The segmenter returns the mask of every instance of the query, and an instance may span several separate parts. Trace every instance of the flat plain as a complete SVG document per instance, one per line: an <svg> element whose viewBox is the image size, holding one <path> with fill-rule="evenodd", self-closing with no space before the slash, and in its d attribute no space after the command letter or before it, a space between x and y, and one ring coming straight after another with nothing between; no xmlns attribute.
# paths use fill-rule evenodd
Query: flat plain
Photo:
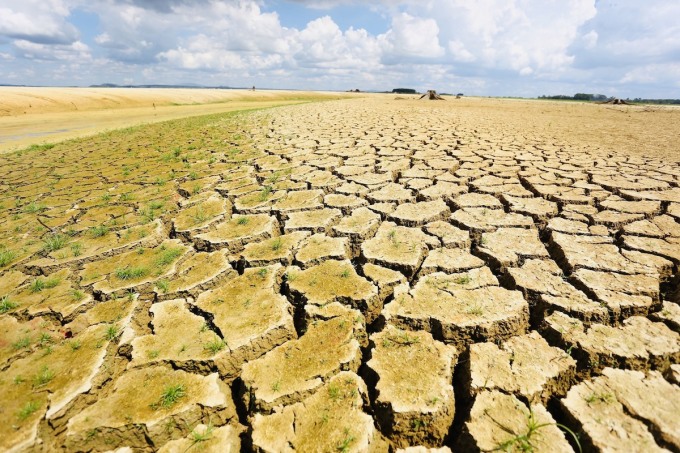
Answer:
<svg viewBox="0 0 680 453"><path fill-rule="evenodd" d="M427 101L389 95L365 95L347 99L175 119L0 155L0 407L0 449L12 451L441 451L680 451L680 274L680 109L474 98Z"/></svg>

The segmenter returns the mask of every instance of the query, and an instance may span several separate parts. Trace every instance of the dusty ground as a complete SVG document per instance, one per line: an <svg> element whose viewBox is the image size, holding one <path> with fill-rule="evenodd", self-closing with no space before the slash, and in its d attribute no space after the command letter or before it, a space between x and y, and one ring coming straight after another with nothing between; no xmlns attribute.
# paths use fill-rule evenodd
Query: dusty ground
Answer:
<svg viewBox="0 0 680 453"><path fill-rule="evenodd" d="M0 411L7 421L0 428L0 449L22 451L199 451L392 451L419 446L437 451L680 451L680 289L680 156L678 152L678 110L487 99L420 101L375 95L358 99L284 107L267 111L213 115L142 126L4 156L0 174Z"/></svg>
<svg viewBox="0 0 680 453"><path fill-rule="evenodd" d="M351 95L334 93L315 93L275 90L259 91L203 89L83 88L18 87L0 87L0 153L27 147L34 144L50 143L99 133L119 128L192 116L293 104L314 99L346 97Z"/></svg>

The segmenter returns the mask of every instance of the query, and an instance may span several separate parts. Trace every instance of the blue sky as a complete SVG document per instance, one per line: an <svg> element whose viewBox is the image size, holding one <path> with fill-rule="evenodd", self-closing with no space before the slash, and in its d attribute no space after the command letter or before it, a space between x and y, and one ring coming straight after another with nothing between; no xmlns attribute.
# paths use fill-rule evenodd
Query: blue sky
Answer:
<svg viewBox="0 0 680 453"><path fill-rule="evenodd" d="M600 93L620 97L680 98L680 2L669 0L479 0L138 0L1 0L0 5L0 83L37 85L144 84L192 84L328 90L389 90L397 86L479 95L534 97L543 94Z"/></svg>

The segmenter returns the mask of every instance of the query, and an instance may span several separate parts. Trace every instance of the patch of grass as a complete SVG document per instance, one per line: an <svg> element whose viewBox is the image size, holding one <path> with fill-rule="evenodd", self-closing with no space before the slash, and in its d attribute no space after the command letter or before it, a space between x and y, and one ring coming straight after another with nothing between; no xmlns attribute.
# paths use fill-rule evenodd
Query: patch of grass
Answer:
<svg viewBox="0 0 680 453"><path fill-rule="evenodd" d="M48 365L44 365L39 372L34 378L33 382L35 388L39 388L44 386L54 379L55 373L49 369Z"/></svg>
<svg viewBox="0 0 680 453"><path fill-rule="evenodd" d="M129 201L133 201L134 199L134 195L130 193L124 193L120 195L120 201L124 202Z"/></svg>
<svg viewBox="0 0 680 453"><path fill-rule="evenodd" d="M483 315L483 310L481 306L482 305L475 305L466 309L466 313L472 315L479 316Z"/></svg>
<svg viewBox="0 0 680 453"><path fill-rule="evenodd" d="M168 248L161 251L160 255L156 259L155 263L157 267L162 267L166 266L170 264L178 257L184 252L181 248Z"/></svg>
<svg viewBox="0 0 680 453"><path fill-rule="evenodd" d="M73 290L71 294L72 299L75 301L79 301L85 298L85 294L83 291L79 290Z"/></svg>
<svg viewBox="0 0 680 453"><path fill-rule="evenodd" d="M38 213L40 213L48 209L45 205L34 202L32 202L24 206L23 211L23 212L31 214Z"/></svg>
<svg viewBox="0 0 680 453"><path fill-rule="evenodd" d="M26 336L13 343L12 346L14 350L18 350L26 348L30 346L30 337Z"/></svg>
<svg viewBox="0 0 680 453"><path fill-rule="evenodd" d="M116 277L121 280L131 280L143 277L148 274L148 269L144 267L127 267L123 268L119 268L114 271Z"/></svg>
<svg viewBox="0 0 680 453"><path fill-rule="evenodd" d="M110 341L112 341L116 339L120 333L118 327L114 325L110 325L107 329L105 333L105 338Z"/></svg>
<svg viewBox="0 0 680 453"><path fill-rule="evenodd" d="M156 349L157 350L152 350L148 351L147 356L150 359L155 359L159 357L160 351Z"/></svg>
<svg viewBox="0 0 680 453"><path fill-rule="evenodd" d="M472 280L470 276L466 274L466 275L454 279L454 283L460 285L465 285L471 282L471 280Z"/></svg>
<svg viewBox="0 0 680 453"><path fill-rule="evenodd" d="M76 257L80 256L82 252L82 244L78 243L72 243L70 246L73 256Z"/></svg>
<svg viewBox="0 0 680 453"><path fill-rule="evenodd" d="M614 395L610 393L599 393L595 392L584 399L588 404L595 403L610 403L614 401Z"/></svg>
<svg viewBox="0 0 680 453"><path fill-rule="evenodd" d="M53 340L52 336L45 332L41 333L38 339L38 344L40 347L44 347L47 345L54 343L54 338Z"/></svg>
<svg viewBox="0 0 680 453"><path fill-rule="evenodd" d="M281 248L283 244L283 242L280 237L277 237L273 242L271 247L273 251L279 251Z"/></svg>
<svg viewBox="0 0 680 453"><path fill-rule="evenodd" d="M341 442L336 446L337 451L341 452L342 453L346 453L350 451L350 446L355 439L356 438L352 435L351 435L350 431L347 427L344 431L344 436L345 436Z"/></svg>
<svg viewBox="0 0 680 453"><path fill-rule="evenodd" d="M1 298L0 299L0 313L5 313L11 310L12 310L18 306L18 304L11 300L8 295L6 295Z"/></svg>
<svg viewBox="0 0 680 453"><path fill-rule="evenodd" d="M111 195L110 193L106 193L100 198L105 202L109 202L111 199Z"/></svg>
<svg viewBox="0 0 680 453"><path fill-rule="evenodd" d="M267 201L273 190L271 186L267 185L260 192L258 199L261 202Z"/></svg>
<svg viewBox="0 0 680 453"><path fill-rule="evenodd" d="M176 384L165 387L160 397L158 402L151 404L152 409L156 410L162 408L167 408L171 407L178 402L178 401L186 396L186 386L183 384Z"/></svg>
<svg viewBox="0 0 680 453"><path fill-rule="evenodd" d="M341 392L339 387L332 385L331 384L328 388L328 393L329 397L333 400L337 400L341 396Z"/></svg>
<svg viewBox="0 0 680 453"><path fill-rule="evenodd" d="M72 351L77 351L82 345L80 341L81 340L73 340L69 342L69 345Z"/></svg>
<svg viewBox="0 0 680 453"><path fill-rule="evenodd" d="M169 290L169 286L170 284L168 280L163 279L158 281L157 281L156 285L164 294L168 292Z"/></svg>
<svg viewBox="0 0 680 453"><path fill-rule="evenodd" d="M14 251L2 248L0 248L0 267L3 267L9 264L16 258L16 254Z"/></svg>
<svg viewBox="0 0 680 453"><path fill-rule="evenodd" d="M239 217L237 220L237 224L240 225L244 225L248 224L249 220L247 217Z"/></svg>
<svg viewBox="0 0 680 453"><path fill-rule="evenodd" d="M214 340L204 345L204 349L211 352L213 354L215 354L224 349L226 345L224 341L218 338L215 338Z"/></svg>
<svg viewBox="0 0 680 453"><path fill-rule="evenodd" d="M266 268L262 268L258 271L258 275L262 278L264 278L266 277L268 273L268 269Z"/></svg>
<svg viewBox="0 0 680 453"><path fill-rule="evenodd" d="M199 443L204 442L210 439L214 430L214 426L210 423L206 427L206 429L201 433L194 429L190 435L192 443L190 448Z"/></svg>
<svg viewBox="0 0 680 453"><path fill-rule="evenodd" d="M90 228L90 234L93 238L97 238L105 236L109 231L109 227L105 225L99 225L94 227Z"/></svg>
<svg viewBox="0 0 680 453"><path fill-rule="evenodd" d="M55 233L43 239L43 250L49 253L61 249L67 245L69 239L67 235L63 235L58 233Z"/></svg>
<svg viewBox="0 0 680 453"><path fill-rule="evenodd" d="M24 421L29 418L32 414L36 412L39 407L38 402L30 401L25 404L17 414L20 421Z"/></svg>
<svg viewBox="0 0 680 453"><path fill-rule="evenodd" d="M570 428L558 423L539 423L533 411L530 410L527 419L526 431L519 434L508 428L499 424L501 429L514 436L508 440L497 445L492 451L518 451L530 453L536 451L535 439L540 436L540 430L548 426L554 425L568 433L572 436L580 452L582 451L578 437Z"/></svg>
<svg viewBox="0 0 680 453"><path fill-rule="evenodd" d="M50 143L46 143L44 144L34 144L27 148L26 151L46 151L51 149L55 147L57 145Z"/></svg>
<svg viewBox="0 0 680 453"><path fill-rule="evenodd" d="M346 278L350 277L351 273L349 269L344 269L340 275L341 278Z"/></svg>
<svg viewBox="0 0 680 453"><path fill-rule="evenodd" d="M61 282L59 278L53 277L55 278L46 279L38 278L29 286L29 290L31 293L35 293L43 291L45 289L50 289L56 287Z"/></svg>

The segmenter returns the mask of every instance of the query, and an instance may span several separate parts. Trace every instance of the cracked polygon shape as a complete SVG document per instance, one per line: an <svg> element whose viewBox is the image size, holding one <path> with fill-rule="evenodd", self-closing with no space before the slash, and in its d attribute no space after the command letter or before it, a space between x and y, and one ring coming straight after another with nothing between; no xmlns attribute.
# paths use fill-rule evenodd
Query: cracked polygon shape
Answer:
<svg viewBox="0 0 680 453"><path fill-rule="evenodd" d="M372 351L370 360L367 364L367 380L376 387L373 403L378 425L386 436L398 447L404 447L415 444L434 446L441 445L453 421L455 409L454 393L452 385L453 371L459 353L455 348L434 340L430 333L404 331L388 325L384 330L371 336Z"/></svg>
<svg viewBox="0 0 680 453"><path fill-rule="evenodd" d="M481 392L475 400L468 418L465 424L463 435L459 445L462 451L517 451L529 443L532 451L559 452L573 452L563 433L558 427L551 414L541 404L533 404L528 407L514 396L495 391Z"/></svg>
<svg viewBox="0 0 680 453"><path fill-rule="evenodd" d="M295 252L302 241L311 234L307 231L293 231L293 232L261 241L248 243L241 254L241 260L249 267L257 267L270 265L280 263L285 266L292 264Z"/></svg>
<svg viewBox="0 0 680 453"><path fill-rule="evenodd" d="M400 271L409 279L414 276L427 253L428 236L419 229L398 226L391 222L383 222L373 238L366 241L361 245L361 253L368 262Z"/></svg>
<svg viewBox="0 0 680 453"><path fill-rule="evenodd" d="M340 450L370 452L383 452L388 450L388 444L374 426L372 417L364 412L362 408L368 400L366 385L357 375L351 372L342 372L328 381L325 385L299 403L282 408L270 415L256 414L252 421L252 437L253 447L258 451L333 451Z"/></svg>
<svg viewBox="0 0 680 453"><path fill-rule="evenodd" d="M324 208L322 209L310 210L293 212L289 214L284 226L284 232L289 233L295 231L302 230L309 231L313 233L329 233L332 227L342 216L341 210L335 209Z"/></svg>
<svg viewBox="0 0 680 453"><path fill-rule="evenodd" d="M178 240L164 240L160 245L151 249L143 248L99 260L85 265L80 273L81 286L91 286L95 292L107 297L114 295L118 292L135 288L142 292L154 282L160 278L168 276L175 272L177 262L185 256L189 249Z"/></svg>
<svg viewBox="0 0 680 453"><path fill-rule="evenodd" d="M226 277L233 276L236 272L231 266L224 250L210 253L202 252L195 253L191 255L185 260L178 264L176 272L170 279L156 282L155 291L157 299L162 300L166 300L182 296L188 296L197 297L200 292L211 288L216 285L219 281Z"/></svg>
<svg viewBox="0 0 680 453"><path fill-rule="evenodd" d="M150 444L160 446L173 439L173 431L166 430L168 421L180 420L184 423L174 423L183 435L188 434L189 426L208 422L220 425L231 419L236 419L236 411L230 396L230 389L221 381L216 373L204 376L189 373L160 366L146 368L129 370L119 377L109 395L99 399L70 419L67 424L66 445L70 448L107 449L123 445L144 448Z"/></svg>
<svg viewBox="0 0 680 453"><path fill-rule="evenodd" d="M230 425L215 427L210 423L209 425L201 424L195 426L189 436L168 442L159 449L157 453L185 453L194 447L198 451L209 453L237 453L241 451L241 434L244 428ZM124 453L118 451L114 453Z"/></svg>
<svg viewBox="0 0 680 453"><path fill-rule="evenodd" d="M565 352L548 344L537 332L533 331L528 334L511 338L501 345L488 342L470 345L470 359L464 364L469 392L472 397L486 390L498 390L504 393L513 394L527 401L544 404L554 395L564 396L576 377L576 362Z"/></svg>
<svg viewBox="0 0 680 453"><path fill-rule="evenodd" d="M509 206L510 211L525 215L529 215L537 222L546 222L551 218L557 215L559 211L557 203L552 202L539 197L521 198L504 193L500 196Z"/></svg>
<svg viewBox="0 0 680 453"><path fill-rule="evenodd" d="M627 274L634 274L655 273L654 269L643 266L626 258L612 242L612 238L600 236L590 236L572 235L553 232L550 237L549 247L560 267L571 272L581 268L604 271L609 271Z"/></svg>
<svg viewBox="0 0 680 453"><path fill-rule="evenodd" d="M657 255L631 250L622 249L621 252L626 258L643 266L656 270L662 280L665 280L669 278L673 275L674 263L667 259Z"/></svg>
<svg viewBox="0 0 680 453"><path fill-rule="evenodd" d="M421 201L448 200L456 197L463 193L467 192L467 186L452 182L448 182L439 180L433 185L423 189L418 190L417 200Z"/></svg>
<svg viewBox="0 0 680 453"><path fill-rule="evenodd" d="M469 232L456 227L445 221L436 221L425 225L424 231L429 234L439 238L443 247L452 248L458 248L469 249L471 242Z"/></svg>
<svg viewBox="0 0 680 453"><path fill-rule="evenodd" d="M237 197L233 202L235 211L240 214L248 214L269 213L279 201L285 199L287 195L287 191L274 191L268 186L264 186L260 190Z"/></svg>
<svg viewBox="0 0 680 453"><path fill-rule="evenodd" d="M658 201L628 201L616 196L611 196L600 203L601 206L609 210L618 211L622 213L643 214L646 216L650 216L658 214L661 210L661 203Z"/></svg>
<svg viewBox="0 0 680 453"><path fill-rule="evenodd" d="M292 295L308 304L322 306L334 302L339 302L361 311L369 323L375 319L382 308L382 304L378 296L378 288L366 279L357 274L350 261L327 260L316 266L300 271L293 268L287 272L288 285Z"/></svg>
<svg viewBox="0 0 680 453"><path fill-rule="evenodd" d="M670 328L676 332L680 333L680 306L676 303L671 302L667 301L663 301L661 308L658 312L653 313L649 316L651 320L659 322L664 322Z"/></svg>
<svg viewBox="0 0 680 453"><path fill-rule="evenodd" d="M308 325L305 333L297 339L289 341L275 348L258 359L249 361L243 365L241 376L243 388L242 393L245 405L249 411L270 413L276 406L294 404L309 396L331 378L342 371L357 371L361 363L361 350L357 336L365 335L363 319L352 310L343 310L325 320L312 322Z"/></svg>
<svg viewBox="0 0 680 453"><path fill-rule="evenodd" d="M481 238L480 245L477 250L480 254L487 258L493 267L500 269L502 273L508 268L517 266L526 259L549 258L548 252L539 238L537 230L520 228L500 228L494 232L483 233Z"/></svg>
<svg viewBox="0 0 680 453"><path fill-rule="evenodd" d="M663 239L637 236L623 235L623 246L630 249L657 255L672 261L677 265L680 264L680 238L669 238L665 240Z"/></svg>
<svg viewBox="0 0 680 453"><path fill-rule="evenodd" d="M627 225L623 229L624 233L634 235L660 238L673 237L680 237L680 228L673 217L666 215L662 215L646 220L640 220Z"/></svg>
<svg viewBox="0 0 680 453"><path fill-rule="evenodd" d="M237 253L243 250L244 246L248 243L272 237L279 234L278 223L275 217L264 214L259 214L255 215L237 215L233 217L228 221L220 223L213 230L195 236L195 242L196 248L200 250L217 250L226 248L230 253Z"/></svg>
<svg viewBox="0 0 680 453"><path fill-rule="evenodd" d="M335 193L324 196L324 203L327 207L340 209L344 215L351 215L352 212L358 208L368 205L368 203L365 199L352 195L346 195Z"/></svg>
<svg viewBox="0 0 680 453"><path fill-rule="evenodd" d="M399 285L407 282L405 276L401 273L397 271L369 263L363 265L363 273L365 277L378 286L380 300L383 301L393 294L395 287Z"/></svg>
<svg viewBox="0 0 680 453"><path fill-rule="evenodd" d="M495 231L498 228L504 227L525 228L534 228L534 223L530 217L515 213L506 213L501 209L473 208L466 208L455 211L450 218L451 222L455 225L466 230L470 230L474 233L489 232Z"/></svg>
<svg viewBox="0 0 680 453"><path fill-rule="evenodd" d="M590 221L595 225L603 225L612 228L620 228L627 224L638 221L644 218L644 214L634 213L624 213L612 210L603 210L594 215L590 216Z"/></svg>
<svg viewBox="0 0 680 453"><path fill-rule="evenodd" d="M680 203L680 187L675 187L665 190L621 190L620 193L623 198L633 200L645 200Z"/></svg>
<svg viewBox="0 0 680 453"><path fill-rule="evenodd" d="M382 315L387 322L403 329L414 330L424 330L432 333L435 338L446 343L462 347L471 343L485 341L500 341L526 332L528 328L529 312L527 303L518 291L511 291L495 286L488 286L472 290L458 289L445 289L430 283L425 279L418 283L408 294L401 294L383 309Z"/></svg>
<svg viewBox="0 0 680 453"><path fill-rule="evenodd" d="M560 406L572 426L578 426L585 447L601 451L624 451L665 452L657 444L644 422L629 415L613 390L608 386L606 377L600 377L593 380L586 381L573 387L568 393L566 397L560 400Z"/></svg>
<svg viewBox="0 0 680 453"><path fill-rule="evenodd" d="M59 271L48 275L35 277L29 284L24 286L13 294L4 294L14 306L6 311L31 316L52 315L64 320L70 320L87 306L93 303L93 296L77 288L71 283L72 273L69 268L64 268Z"/></svg>
<svg viewBox="0 0 680 453"><path fill-rule="evenodd" d="M423 226L428 223L442 220L447 218L450 213L448 206L441 200L428 202L406 203L398 205L395 210L388 215L388 219L402 226L411 227Z"/></svg>
<svg viewBox="0 0 680 453"><path fill-rule="evenodd" d="M295 262L303 268L307 268L318 264L329 259L344 260L349 258L349 240L345 237L330 237L323 234L316 234L307 238L301 243L295 256Z"/></svg>
<svg viewBox="0 0 680 453"><path fill-rule="evenodd" d="M297 336L293 323L292 308L284 296L278 293L278 285L282 269L280 265L267 267L246 269L243 274L226 282L212 290L202 293L192 304L209 319L223 341L226 353L220 355L216 364L223 378L232 379L237 375L243 363L261 356L275 347Z"/></svg>
<svg viewBox="0 0 680 453"><path fill-rule="evenodd" d="M624 320L621 326L614 327L601 324L592 324L588 327L578 320L557 311L545 319L545 335L552 343L567 348L571 346L580 365L598 374L606 366L639 370L658 369L664 372L672 364L680 360L680 335L670 330L665 324L650 321L646 318L635 316Z"/></svg>
<svg viewBox="0 0 680 453"><path fill-rule="evenodd" d="M376 190L370 192L366 195L367 199L373 203L401 203L414 202L415 198L412 191L403 187L402 185L394 183L389 183Z"/></svg>
<svg viewBox="0 0 680 453"><path fill-rule="evenodd" d="M29 446L35 441L39 422L44 417L48 419L60 416L65 408L80 394L88 392L92 388L94 378L103 362L108 343L106 325L97 325L89 328L67 341L61 341L45 332L40 336L38 347L28 355L12 362L10 366L2 372L3 378L0 387L3 396L2 405L8 419L0 428L0 447L4 449L12 449L20 450Z"/></svg>
<svg viewBox="0 0 680 453"><path fill-rule="evenodd" d="M502 209L503 207L502 203L495 197L489 194L471 193L465 193L451 200L453 205L456 209L474 208L497 209Z"/></svg>
<svg viewBox="0 0 680 453"><path fill-rule="evenodd" d="M473 255L467 249L449 248L438 248L430 251L419 270L418 275L422 276L436 272L454 273L458 273L481 267L485 265L484 261Z"/></svg>
<svg viewBox="0 0 680 453"><path fill-rule="evenodd" d="M214 224L222 220L231 214L231 203L227 200L218 196L212 196L206 200L195 204L187 208L180 210L173 219L173 229L176 234L188 239L191 232L202 231Z"/></svg>

